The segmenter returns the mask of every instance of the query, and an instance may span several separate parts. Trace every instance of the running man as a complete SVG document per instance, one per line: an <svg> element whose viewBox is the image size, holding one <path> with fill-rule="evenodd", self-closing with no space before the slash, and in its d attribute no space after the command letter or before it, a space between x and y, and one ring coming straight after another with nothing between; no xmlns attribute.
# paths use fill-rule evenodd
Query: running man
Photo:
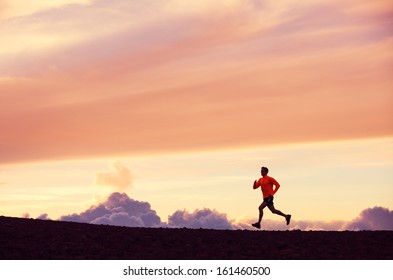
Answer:
<svg viewBox="0 0 393 280"><path fill-rule="evenodd" d="M252 226L261 229L261 222L263 215L263 209L267 206L272 213L285 217L287 226L290 223L291 215L282 213L280 210L275 209L273 201L274 195L278 190L280 188L280 184L273 178L267 175L269 171L267 167L262 167L261 172L262 178L254 181L253 188L254 189L261 187L263 197L263 201L259 207L259 219L257 223L252 224ZM273 185L275 187L273 190Z"/></svg>

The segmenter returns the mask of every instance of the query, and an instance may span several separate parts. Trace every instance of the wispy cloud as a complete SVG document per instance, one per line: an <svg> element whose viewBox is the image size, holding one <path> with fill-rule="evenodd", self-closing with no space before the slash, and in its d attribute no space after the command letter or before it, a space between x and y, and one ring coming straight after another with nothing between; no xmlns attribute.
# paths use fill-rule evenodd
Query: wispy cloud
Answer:
<svg viewBox="0 0 393 280"><path fill-rule="evenodd" d="M185 5L182 1L118 1L83 1L78 4L49 6L29 14L0 20L0 34L6 43L0 46L0 129L8 133L0 137L3 144L0 149L2 162L73 157L85 157L163 151L186 150L255 145L284 142L376 137L392 135L391 109L392 89L391 75L393 56L391 50L393 43L390 18L393 8L386 0L373 3L367 1L308 1L292 5L291 1L220 1L213 4L209 1L200 1ZM263 122L268 134L256 129Z"/></svg>
<svg viewBox="0 0 393 280"><path fill-rule="evenodd" d="M78 4L86 4L92 1L90 0L51 0L29 1L28 2L21 0L0 0L0 20L8 19L10 18L21 17L25 16L44 10L62 7L69 5Z"/></svg>

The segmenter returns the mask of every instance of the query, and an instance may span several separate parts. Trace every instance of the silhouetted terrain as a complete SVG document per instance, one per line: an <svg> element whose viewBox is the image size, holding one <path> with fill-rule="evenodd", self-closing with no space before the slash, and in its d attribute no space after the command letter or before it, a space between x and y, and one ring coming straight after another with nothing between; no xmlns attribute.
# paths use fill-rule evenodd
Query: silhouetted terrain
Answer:
<svg viewBox="0 0 393 280"><path fill-rule="evenodd" d="M298 259L302 260L311 259L393 259L393 231L330 232L318 231L243 231L196 229L140 228L133 228L86 224L79 223L0 217L0 259L103 259L107 260L118 259L266 259Z"/></svg>

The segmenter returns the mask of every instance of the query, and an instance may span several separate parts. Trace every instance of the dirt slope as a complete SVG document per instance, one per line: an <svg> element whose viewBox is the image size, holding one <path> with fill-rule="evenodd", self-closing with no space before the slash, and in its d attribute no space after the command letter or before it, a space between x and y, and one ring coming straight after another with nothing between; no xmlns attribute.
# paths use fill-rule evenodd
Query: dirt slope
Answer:
<svg viewBox="0 0 393 280"><path fill-rule="evenodd" d="M0 217L0 259L103 259L107 260L118 259L265 259L298 259L302 260L311 259L393 259L393 231L332 232L314 231L242 231L195 229L139 228L132 228L53 221Z"/></svg>

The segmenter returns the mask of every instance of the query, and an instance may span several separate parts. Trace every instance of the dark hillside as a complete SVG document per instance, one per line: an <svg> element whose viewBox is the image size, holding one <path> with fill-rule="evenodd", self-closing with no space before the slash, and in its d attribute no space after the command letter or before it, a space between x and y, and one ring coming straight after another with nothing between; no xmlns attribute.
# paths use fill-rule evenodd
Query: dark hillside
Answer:
<svg viewBox="0 0 393 280"><path fill-rule="evenodd" d="M0 259L103 259L107 260L118 259L266 259L363 259L393 259L393 231L332 232L314 231L242 231L195 229L141 228L132 228L53 221L0 217Z"/></svg>

